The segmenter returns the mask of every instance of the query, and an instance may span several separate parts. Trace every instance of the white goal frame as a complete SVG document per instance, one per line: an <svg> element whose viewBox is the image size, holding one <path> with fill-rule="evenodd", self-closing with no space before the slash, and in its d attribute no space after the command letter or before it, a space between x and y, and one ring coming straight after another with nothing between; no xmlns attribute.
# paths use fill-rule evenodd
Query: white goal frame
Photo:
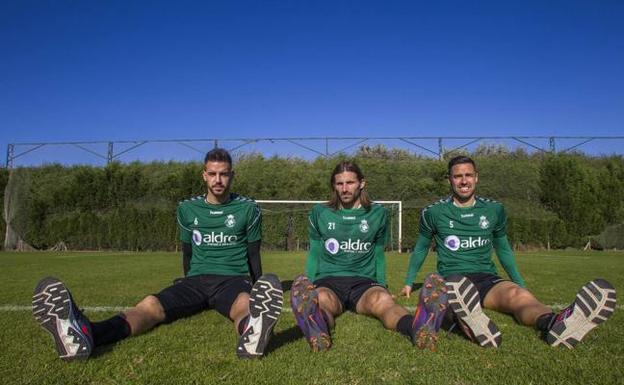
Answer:
<svg viewBox="0 0 624 385"><path fill-rule="evenodd" d="M398 240L397 238L398 246L398 252L401 253L402 239L402 201L375 200L374 203L387 204L396 204L398 207ZM299 204L297 203L307 204L326 203L328 200L256 200L254 201L260 204L264 203L291 204Z"/></svg>

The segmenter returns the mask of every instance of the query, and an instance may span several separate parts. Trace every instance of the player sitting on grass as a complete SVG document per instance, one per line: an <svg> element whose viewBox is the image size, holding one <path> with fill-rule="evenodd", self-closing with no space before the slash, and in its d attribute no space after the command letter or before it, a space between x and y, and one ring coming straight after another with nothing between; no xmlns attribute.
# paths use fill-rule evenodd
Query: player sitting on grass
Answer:
<svg viewBox="0 0 624 385"><path fill-rule="evenodd" d="M169 323L181 318L190 316L207 309L213 309L232 320L239 335L237 354L241 358L262 356L282 308L282 285L275 275L269 274L263 276L259 251L261 238L261 213L255 202L230 192L230 186L233 178L232 161L228 151L214 148L205 156L203 178L207 187L207 194L181 202L178 206L177 217L182 243L185 277L156 294L147 296L135 306L102 322L90 322L78 308L66 286L56 278L49 277L39 281L33 297L33 315L37 322L53 335L59 357L66 360L89 358L95 347L110 344L147 331L162 323Z"/></svg>
<svg viewBox="0 0 624 385"><path fill-rule="evenodd" d="M330 180L332 195L329 203L315 205L309 216L310 248L305 269L306 275L299 276L294 280L291 291L291 304L297 323L314 351L328 350L332 343L329 329L334 326L334 318L347 310L379 318L386 328L396 330L410 338L414 344L421 348L435 349L436 335L446 309L446 287L443 279L437 273L427 277L420 294L420 302L414 316L410 316L404 308L396 304L385 286L385 261L384 248L386 240L387 210L379 204L372 203L366 192L364 177L359 167L353 162L345 161L335 167Z"/></svg>
<svg viewBox="0 0 624 385"><path fill-rule="evenodd" d="M549 344L554 346L563 345L571 349L593 328L608 318L614 311L616 300L615 291L611 284L602 279L594 279L581 288L572 304L555 315L551 309L540 302L525 287L525 283L518 270L506 234L507 217L502 204L485 198L474 196L479 178L474 161L468 157L458 156L448 162L448 176L453 195L429 206L422 211L420 222L420 235L410 260L406 281L401 293L408 296L411 291L411 284L424 261L432 241L436 242L438 259L436 268L447 280L449 305L463 331L473 340L483 346L498 347L501 343L501 335L495 324L482 312L482 307L511 315L522 325L533 326L541 332ZM500 277L492 260L493 249L512 282Z"/></svg>

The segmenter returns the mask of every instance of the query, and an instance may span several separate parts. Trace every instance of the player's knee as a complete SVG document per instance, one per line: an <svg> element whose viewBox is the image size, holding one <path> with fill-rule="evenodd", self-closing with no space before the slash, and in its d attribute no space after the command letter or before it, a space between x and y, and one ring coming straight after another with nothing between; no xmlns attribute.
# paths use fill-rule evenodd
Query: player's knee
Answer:
<svg viewBox="0 0 624 385"><path fill-rule="evenodd" d="M333 305L334 300L334 296L331 295L331 294L324 290L318 290L318 300L320 305L323 306L331 306L332 303Z"/></svg>
<svg viewBox="0 0 624 385"><path fill-rule="evenodd" d="M165 320L165 314L164 309L157 297L153 295L149 295L142 300L136 307L140 311L150 318L159 321Z"/></svg>
<svg viewBox="0 0 624 385"><path fill-rule="evenodd" d="M375 309L383 309L393 305L394 302L390 294L386 291L380 288L379 288L367 293L367 299L368 307Z"/></svg>
<svg viewBox="0 0 624 385"><path fill-rule="evenodd" d="M515 286L510 289L510 293L509 294L513 302L524 303L534 300L534 296L526 289L522 288L518 286Z"/></svg>
<svg viewBox="0 0 624 385"><path fill-rule="evenodd" d="M331 291L327 290L323 288L319 288L317 291L318 295L319 306L324 310L328 312L333 315L336 315L340 313L341 305L339 300L335 294Z"/></svg>

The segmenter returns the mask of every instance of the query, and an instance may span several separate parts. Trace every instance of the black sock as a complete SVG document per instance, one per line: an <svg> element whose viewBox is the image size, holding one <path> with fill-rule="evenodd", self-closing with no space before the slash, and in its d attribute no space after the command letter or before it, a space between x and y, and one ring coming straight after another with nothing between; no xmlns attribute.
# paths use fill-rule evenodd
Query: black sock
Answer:
<svg viewBox="0 0 624 385"><path fill-rule="evenodd" d="M240 321L237 328L239 336L240 334L241 336L244 332L249 320L250 315L247 315Z"/></svg>
<svg viewBox="0 0 624 385"><path fill-rule="evenodd" d="M545 332L549 330L556 314L554 313L549 313L539 316L538 318L535 325L536 329Z"/></svg>
<svg viewBox="0 0 624 385"><path fill-rule="evenodd" d="M412 327L413 319L414 317L408 314L400 318L397 324L396 330L400 333L410 338L412 337Z"/></svg>
<svg viewBox="0 0 624 385"><path fill-rule="evenodd" d="M94 343L95 346L100 346L110 344L124 339L131 335L131 327L123 316L124 315L119 314L107 320L93 323L91 325Z"/></svg>

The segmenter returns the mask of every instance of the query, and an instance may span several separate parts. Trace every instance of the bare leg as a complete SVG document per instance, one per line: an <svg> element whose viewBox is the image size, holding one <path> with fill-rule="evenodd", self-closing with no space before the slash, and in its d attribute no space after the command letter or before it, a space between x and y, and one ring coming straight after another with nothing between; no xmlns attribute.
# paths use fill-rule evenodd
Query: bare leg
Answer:
<svg viewBox="0 0 624 385"><path fill-rule="evenodd" d="M376 286L369 289L364 293L358 302L356 307L356 311L358 314L369 315L376 317L381 321L386 329L396 330L398 320L409 313L401 306L396 304L390 294L382 287Z"/></svg>
<svg viewBox="0 0 624 385"><path fill-rule="evenodd" d="M328 326L332 329L335 325L335 317L339 316L343 311L341 303L335 293L331 289L323 287L317 288L319 302L319 306L324 313L327 317Z"/></svg>
<svg viewBox="0 0 624 385"><path fill-rule="evenodd" d="M553 312L550 308L539 302L533 294L527 290L510 281L506 281L496 284L488 293L483 302L485 308L494 310L500 312L513 315L517 322L523 325L530 326L535 326L537 319L542 315Z"/></svg>
<svg viewBox="0 0 624 385"><path fill-rule="evenodd" d="M165 312L158 298L152 295L149 295L142 300L135 306L123 312L124 317L130 326L132 336L141 334L153 328L165 320Z"/></svg>
<svg viewBox="0 0 624 385"><path fill-rule="evenodd" d="M235 330L236 330L238 334L238 328L239 324L249 313L249 294L245 292L241 292L237 297L232 306L230 310L229 317L234 323Z"/></svg>

